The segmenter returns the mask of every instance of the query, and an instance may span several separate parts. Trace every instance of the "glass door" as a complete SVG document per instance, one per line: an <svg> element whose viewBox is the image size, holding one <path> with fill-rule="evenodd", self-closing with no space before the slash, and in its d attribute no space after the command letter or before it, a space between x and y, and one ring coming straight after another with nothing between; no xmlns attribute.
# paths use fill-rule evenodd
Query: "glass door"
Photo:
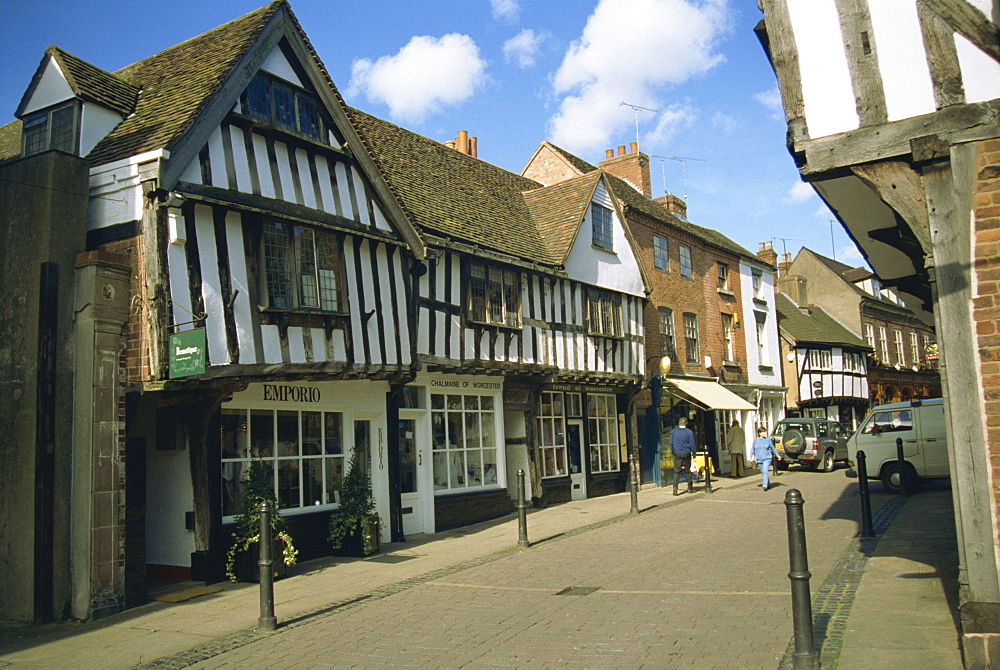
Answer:
<svg viewBox="0 0 1000 670"><path fill-rule="evenodd" d="M582 419L568 419L567 424L567 445L571 485L571 500L582 500L587 498L586 481L586 474L583 455L582 438Z"/></svg>
<svg viewBox="0 0 1000 670"><path fill-rule="evenodd" d="M418 437L418 419L400 418L399 423L400 467L400 486L403 528L403 535L425 532L432 532L434 528L427 528L425 520L426 512L424 508L427 504L422 498L421 491L424 487L421 486L422 472L424 465Z"/></svg>

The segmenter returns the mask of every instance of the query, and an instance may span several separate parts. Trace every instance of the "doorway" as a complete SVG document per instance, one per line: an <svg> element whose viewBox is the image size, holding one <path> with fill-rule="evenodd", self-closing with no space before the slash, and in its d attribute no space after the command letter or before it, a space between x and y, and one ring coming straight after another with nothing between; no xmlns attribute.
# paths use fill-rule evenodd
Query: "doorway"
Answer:
<svg viewBox="0 0 1000 670"><path fill-rule="evenodd" d="M426 494L431 490L425 474L429 468L425 467L425 448L421 448L421 444L426 444L427 440L422 438L421 429L422 421L417 418L405 418L401 416L399 420L400 478L400 494L403 529L404 535L434 531L433 510L433 498Z"/></svg>
<svg viewBox="0 0 1000 670"><path fill-rule="evenodd" d="M582 419L567 419L567 445L571 486L571 500L583 500L587 498L586 479L586 474L583 455L582 434Z"/></svg>

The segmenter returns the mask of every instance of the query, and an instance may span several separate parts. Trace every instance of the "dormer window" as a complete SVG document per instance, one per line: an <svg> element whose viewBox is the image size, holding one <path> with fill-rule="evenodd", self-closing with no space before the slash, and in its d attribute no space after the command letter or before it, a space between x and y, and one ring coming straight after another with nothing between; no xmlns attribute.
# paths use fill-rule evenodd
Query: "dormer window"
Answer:
<svg viewBox="0 0 1000 670"><path fill-rule="evenodd" d="M317 142L324 141L324 126L318 102L310 93L274 78L258 73L250 83L243 96L243 108L247 116L256 120Z"/></svg>
<svg viewBox="0 0 1000 670"><path fill-rule="evenodd" d="M50 150L58 150L74 154L78 152L77 111L77 104L72 102L24 116L22 124L23 140L23 156L29 156Z"/></svg>
<svg viewBox="0 0 1000 670"><path fill-rule="evenodd" d="M613 243L612 210L592 202L591 207L592 229L593 234L592 239L593 246L610 251L614 250Z"/></svg>

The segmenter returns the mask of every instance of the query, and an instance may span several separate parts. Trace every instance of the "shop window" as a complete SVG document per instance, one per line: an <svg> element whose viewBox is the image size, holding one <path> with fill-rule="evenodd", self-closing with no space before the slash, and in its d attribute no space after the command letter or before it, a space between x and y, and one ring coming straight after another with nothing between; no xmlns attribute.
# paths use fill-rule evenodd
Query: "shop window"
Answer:
<svg viewBox="0 0 1000 670"><path fill-rule="evenodd" d="M612 211L606 207L600 205L592 202L591 207L592 228L593 232L592 238L594 246L610 251L614 251L613 242Z"/></svg>
<svg viewBox="0 0 1000 670"><path fill-rule="evenodd" d="M279 507L286 511L335 505L339 503L344 471L343 419L342 413L316 411L223 409L221 419L221 433L223 496L222 517L233 517L238 511L252 458L260 460L266 467L273 480Z"/></svg>
<svg viewBox="0 0 1000 670"><path fill-rule="evenodd" d="M476 322L493 324L516 328L521 327L520 290L519 272L479 263L470 263L470 290L469 319Z"/></svg>
<svg viewBox="0 0 1000 670"><path fill-rule="evenodd" d="M438 491L458 491L497 484L497 442L495 401L493 396L453 394L431 394L432 448L434 489Z"/></svg>
<svg viewBox="0 0 1000 670"><path fill-rule="evenodd" d="M563 401L563 394L559 392L542 392L539 403L538 420L538 441L542 463L542 477L547 478L567 475L567 455L565 421Z"/></svg>
<svg viewBox="0 0 1000 670"><path fill-rule="evenodd" d="M611 337L619 337L623 336L622 315L622 305L620 295L603 290L591 289L588 299L589 315L589 332L593 335L601 335Z"/></svg>
<svg viewBox="0 0 1000 670"><path fill-rule="evenodd" d="M653 240L654 267L664 271L668 270L668 242L666 238L654 235Z"/></svg>
<svg viewBox="0 0 1000 670"><path fill-rule="evenodd" d="M569 392L565 394L566 411L566 415L570 417L578 417L582 416L582 393L575 393Z"/></svg>
<svg viewBox="0 0 1000 670"><path fill-rule="evenodd" d="M58 150L73 154L77 154L77 126L78 104L74 102L31 114L23 119L22 128L23 156L29 156L49 150Z"/></svg>
<svg viewBox="0 0 1000 670"><path fill-rule="evenodd" d="M264 223L262 251L263 255L264 279L269 307L277 309L303 309L333 312L340 311L339 245L336 236L329 232L278 222Z"/></svg>
<svg viewBox="0 0 1000 670"><path fill-rule="evenodd" d="M587 398L590 457L590 466L591 472L619 472L619 447L618 440L616 400L615 395L597 394L590 394Z"/></svg>
<svg viewBox="0 0 1000 670"><path fill-rule="evenodd" d="M243 98L243 108L248 116L256 120L317 142L323 141L324 122L316 99L308 92L263 74L257 74L246 89Z"/></svg>

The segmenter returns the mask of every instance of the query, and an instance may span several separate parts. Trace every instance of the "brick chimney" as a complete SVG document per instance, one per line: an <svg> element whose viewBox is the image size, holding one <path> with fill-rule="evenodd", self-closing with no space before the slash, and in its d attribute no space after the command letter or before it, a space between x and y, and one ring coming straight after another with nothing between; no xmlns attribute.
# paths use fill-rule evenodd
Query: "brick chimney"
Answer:
<svg viewBox="0 0 1000 670"><path fill-rule="evenodd" d="M777 253L773 250L773 246L771 241L760 242L756 256L764 262L777 267Z"/></svg>
<svg viewBox="0 0 1000 670"><path fill-rule="evenodd" d="M801 307L808 304L807 287L807 283L805 278L800 276L784 276L776 281L776 289L780 292L785 294L794 302Z"/></svg>
<svg viewBox="0 0 1000 670"><path fill-rule="evenodd" d="M637 142L631 142L628 153L624 145L617 146L618 155L614 156L613 149L606 149L606 159L600 162L598 167L630 183L647 197L651 197L652 192L651 185L649 158L646 154L639 152Z"/></svg>
<svg viewBox="0 0 1000 670"><path fill-rule="evenodd" d="M779 277L783 277L787 275L792 261L791 252L786 252L782 254L781 262L778 265Z"/></svg>
<svg viewBox="0 0 1000 670"><path fill-rule="evenodd" d="M674 215L683 220L687 220L687 202L681 198L673 194L668 194L653 199L663 205Z"/></svg>

